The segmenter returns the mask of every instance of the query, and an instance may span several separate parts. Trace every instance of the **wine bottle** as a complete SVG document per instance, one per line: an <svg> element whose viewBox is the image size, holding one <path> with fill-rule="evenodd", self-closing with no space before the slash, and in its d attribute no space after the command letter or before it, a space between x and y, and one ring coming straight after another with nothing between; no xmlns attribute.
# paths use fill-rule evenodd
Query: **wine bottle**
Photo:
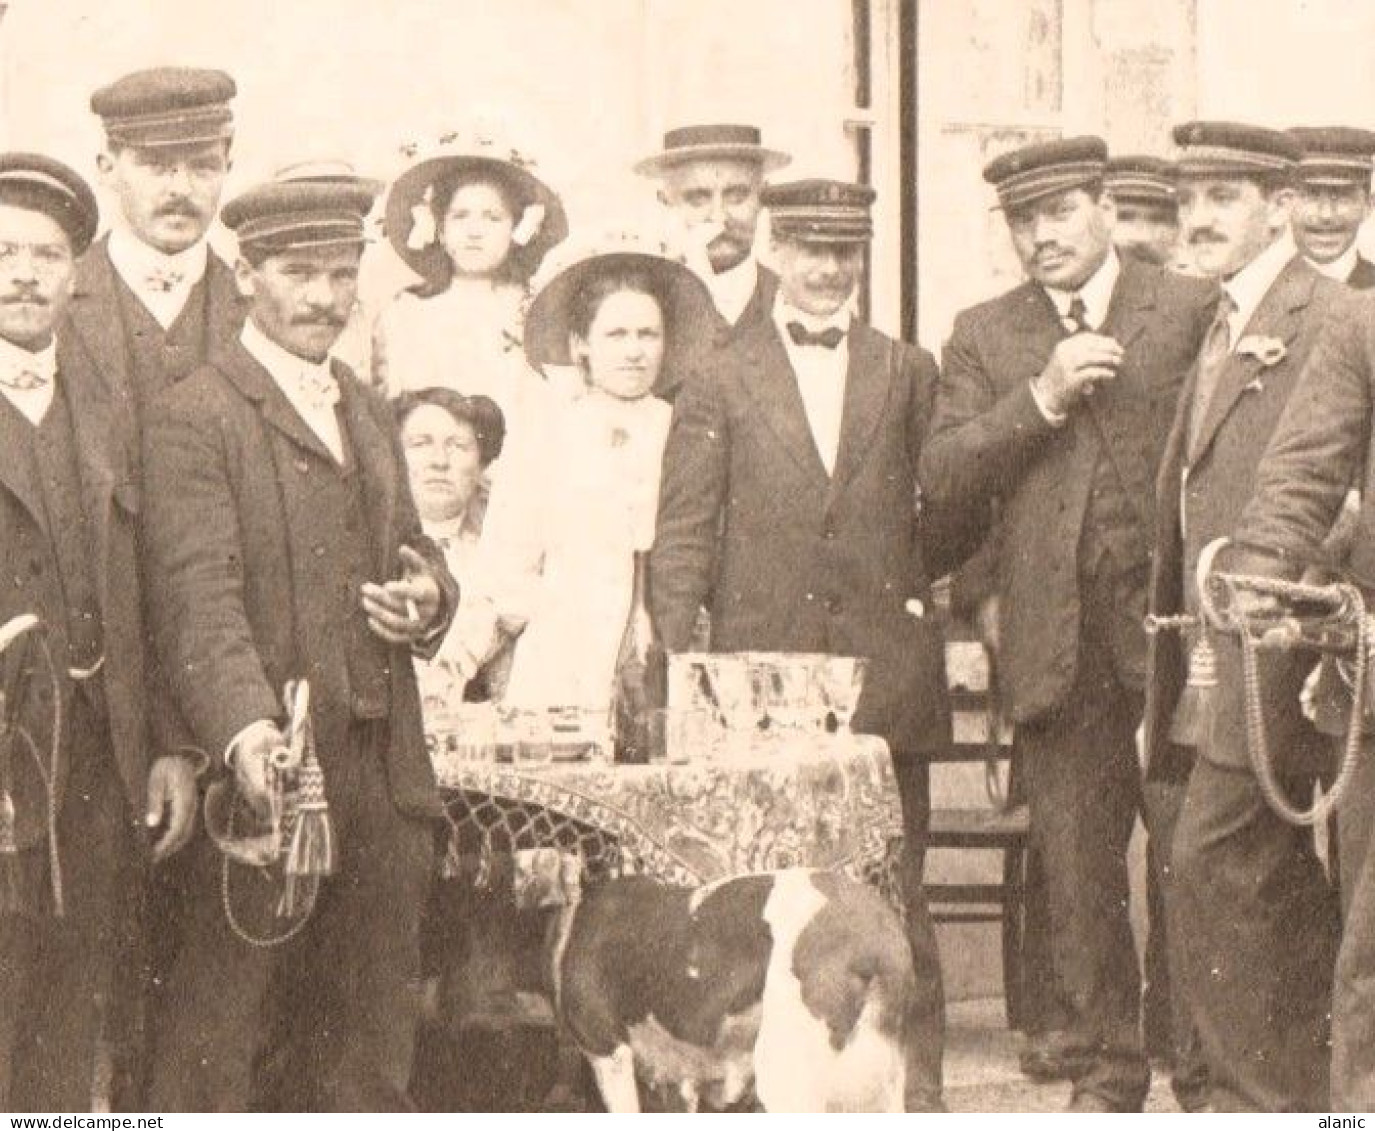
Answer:
<svg viewBox="0 0 1375 1131"><path fill-rule="evenodd" d="M630 607L617 658L612 695L615 761L620 762L646 762L650 752L649 713L651 705L648 682L652 641L652 628L646 601L648 553L641 551L634 554L633 580Z"/></svg>

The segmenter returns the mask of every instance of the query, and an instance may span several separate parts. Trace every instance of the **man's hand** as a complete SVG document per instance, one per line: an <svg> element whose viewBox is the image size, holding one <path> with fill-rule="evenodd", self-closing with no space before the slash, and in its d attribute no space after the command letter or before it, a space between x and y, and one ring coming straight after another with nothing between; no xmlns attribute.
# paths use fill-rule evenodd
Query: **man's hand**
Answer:
<svg viewBox="0 0 1375 1131"><path fill-rule="evenodd" d="M161 862L182 848L189 841L195 826L197 795L195 768L191 761L178 755L163 755L153 763L149 775L145 824L150 830L165 823L165 830L152 849L153 862Z"/></svg>
<svg viewBox="0 0 1375 1131"><path fill-rule="evenodd" d="M421 641L430 631L439 613L441 596L438 584L431 572L429 564L412 547L400 546L399 555L403 568L403 578L380 585L368 583L361 587L361 602L371 630L382 639L393 645L413 645Z"/></svg>
<svg viewBox="0 0 1375 1131"><path fill-rule="evenodd" d="M995 593L981 601L975 613L975 621L981 642L996 662L1000 654L1000 597Z"/></svg>
<svg viewBox="0 0 1375 1131"><path fill-rule="evenodd" d="M287 742L278 727L270 720L261 720L247 727L236 739L227 756L227 760L233 769L239 794L259 818L266 819L270 816L272 781L271 773L272 759L275 752L287 746Z"/></svg>
<svg viewBox="0 0 1375 1131"><path fill-rule="evenodd" d="M1044 371L1031 381L1041 402L1049 412L1058 415L1066 415L1083 396L1090 395L1096 384L1114 379L1123 357L1123 348L1114 338L1084 331L1065 338L1057 344Z"/></svg>

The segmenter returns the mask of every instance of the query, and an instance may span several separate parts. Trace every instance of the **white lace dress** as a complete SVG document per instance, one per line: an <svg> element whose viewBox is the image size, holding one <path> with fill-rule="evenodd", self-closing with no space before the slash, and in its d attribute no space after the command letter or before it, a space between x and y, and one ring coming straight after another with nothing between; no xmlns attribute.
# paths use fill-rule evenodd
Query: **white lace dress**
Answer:
<svg viewBox="0 0 1375 1131"><path fill-rule="evenodd" d="M617 656L632 600L634 554L652 545L662 457L671 415L670 407L653 396L627 402L593 390L574 400L557 402L538 481L527 480L524 488L507 479L494 486L483 545L481 574L490 598L506 623L526 623L516 646L505 702L519 706L574 706L599 710L610 707Z"/></svg>

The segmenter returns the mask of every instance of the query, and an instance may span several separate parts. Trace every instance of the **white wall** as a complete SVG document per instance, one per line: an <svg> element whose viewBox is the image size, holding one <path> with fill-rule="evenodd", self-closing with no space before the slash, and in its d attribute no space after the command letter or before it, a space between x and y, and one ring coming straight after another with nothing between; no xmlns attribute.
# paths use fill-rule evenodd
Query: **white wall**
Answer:
<svg viewBox="0 0 1375 1131"><path fill-rule="evenodd" d="M655 149L664 128L689 121L746 120L763 126L767 142L796 153L795 174L854 175L852 147L842 128L853 94L850 0L12 0L0 28L0 147L37 149L59 156L91 175L101 135L87 104L91 90L130 69L168 63L222 67L238 80L236 162L229 193L302 158L343 157L380 177L396 173L398 144L452 128L478 110L508 121L520 146L536 154L545 177L564 195L575 228L658 220L652 185L629 173L631 163Z"/></svg>

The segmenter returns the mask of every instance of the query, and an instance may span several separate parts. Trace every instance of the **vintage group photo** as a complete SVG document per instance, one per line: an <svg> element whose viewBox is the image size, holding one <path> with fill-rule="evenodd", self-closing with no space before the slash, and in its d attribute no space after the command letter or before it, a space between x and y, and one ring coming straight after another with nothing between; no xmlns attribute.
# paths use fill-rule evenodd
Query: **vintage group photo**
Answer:
<svg viewBox="0 0 1375 1131"><path fill-rule="evenodd" d="M1375 8L1362 0L502 0L0 0L0 1111L24 1113L612 1112L1359 1113L1375 1108L1375 400Z"/></svg>

